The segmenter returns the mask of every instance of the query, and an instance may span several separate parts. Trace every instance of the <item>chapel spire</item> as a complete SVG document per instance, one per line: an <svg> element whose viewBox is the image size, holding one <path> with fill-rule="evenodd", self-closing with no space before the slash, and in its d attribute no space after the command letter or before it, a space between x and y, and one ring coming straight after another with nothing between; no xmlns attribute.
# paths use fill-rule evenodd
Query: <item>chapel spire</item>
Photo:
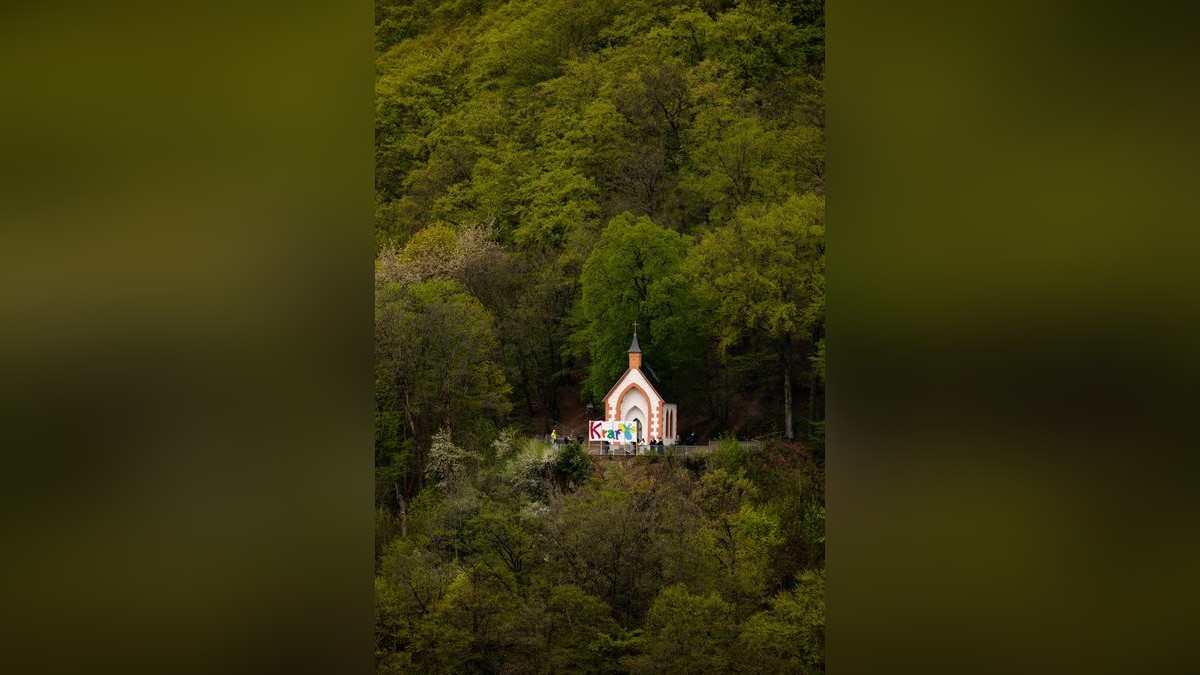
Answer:
<svg viewBox="0 0 1200 675"><path fill-rule="evenodd" d="M642 363L642 353L637 339L636 330L636 320L633 324L633 336L631 345L628 351L629 359L629 369L639 369Z"/></svg>

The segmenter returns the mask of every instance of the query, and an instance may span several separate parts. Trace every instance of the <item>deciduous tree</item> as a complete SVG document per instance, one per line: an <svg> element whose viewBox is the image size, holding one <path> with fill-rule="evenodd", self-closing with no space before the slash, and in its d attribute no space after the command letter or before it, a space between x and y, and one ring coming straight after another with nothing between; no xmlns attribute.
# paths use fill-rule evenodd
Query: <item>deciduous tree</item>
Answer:
<svg viewBox="0 0 1200 675"><path fill-rule="evenodd" d="M797 344L815 354L815 344L823 337L824 305L824 199L815 195L791 196L781 204L766 207L752 206L741 209L732 223L709 232L691 252L688 267L700 282L700 291L713 305L721 350L725 351L742 341L761 335L773 342L779 358L784 404L784 428L787 438L793 438L793 374Z"/></svg>

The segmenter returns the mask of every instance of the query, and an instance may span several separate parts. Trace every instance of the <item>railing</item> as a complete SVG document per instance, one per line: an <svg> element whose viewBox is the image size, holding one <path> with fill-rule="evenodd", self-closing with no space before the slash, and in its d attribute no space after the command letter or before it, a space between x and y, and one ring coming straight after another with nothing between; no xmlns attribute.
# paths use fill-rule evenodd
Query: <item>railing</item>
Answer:
<svg viewBox="0 0 1200 675"><path fill-rule="evenodd" d="M777 430L779 431L772 432L755 437L755 441L777 440L781 440L785 438L785 431L781 430Z"/></svg>
<svg viewBox="0 0 1200 675"><path fill-rule="evenodd" d="M584 446L589 455L615 458L650 455L681 456L695 456L711 454L717 446L713 445L688 445L654 446L640 445L636 446L612 445L606 451L600 443L593 442ZM744 449L753 452L761 451L762 442L756 441L738 441L739 445Z"/></svg>

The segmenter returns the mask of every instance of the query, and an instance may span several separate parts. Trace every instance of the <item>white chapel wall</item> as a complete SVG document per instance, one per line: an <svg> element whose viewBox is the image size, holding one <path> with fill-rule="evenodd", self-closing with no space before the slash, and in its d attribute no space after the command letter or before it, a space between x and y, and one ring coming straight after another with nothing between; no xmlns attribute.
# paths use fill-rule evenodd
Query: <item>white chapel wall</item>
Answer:
<svg viewBox="0 0 1200 675"><path fill-rule="evenodd" d="M632 419L629 414L630 410L635 407L644 412L642 416L644 439L661 439L672 442L674 438L668 439L664 425L665 420L660 415L660 409L666 404L641 371L635 369L626 373L612 390L610 399L606 399L606 419L615 420L623 420ZM624 396L618 402L617 398L624 392ZM630 387L631 383L638 387Z"/></svg>
<svg viewBox="0 0 1200 675"><path fill-rule="evenodd" d="M607 415L608 419L624 419L624 412L625 408L623 402L621 412L616 409L618 403L616 399L631 383L635 383L645 391L650 392L654 391L652 386L640 370L628 371L613 389L611 398L607 402L608 408ZM652 404L648 412L652 415L657 413L658 407L663 401L655 393L650 394L654 399L648 402ZM631 393L637 390L630 390Z"/></svg>
<svg viewBox="0 0 1200 675"><path fill-rule="evenodd" d="M644 414L642 422L646 429L649 427L650 403L640 389L631 389L623 398L620 403L621 407L620 420L628 420L631 410L636 407Z"/></svg>

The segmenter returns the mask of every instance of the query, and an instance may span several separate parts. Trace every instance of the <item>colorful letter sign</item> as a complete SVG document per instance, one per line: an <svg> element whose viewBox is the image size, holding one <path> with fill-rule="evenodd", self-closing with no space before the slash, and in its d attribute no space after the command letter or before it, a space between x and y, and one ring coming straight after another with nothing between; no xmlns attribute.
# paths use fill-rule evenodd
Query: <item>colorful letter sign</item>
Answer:
<svg viewBox="0 0 1200 675"><path fill-rule="evenodd" d="M589 441L606 441L618 443L633 442L637 439L637 421L628 422L618 421L589 421Z"/></svg>

